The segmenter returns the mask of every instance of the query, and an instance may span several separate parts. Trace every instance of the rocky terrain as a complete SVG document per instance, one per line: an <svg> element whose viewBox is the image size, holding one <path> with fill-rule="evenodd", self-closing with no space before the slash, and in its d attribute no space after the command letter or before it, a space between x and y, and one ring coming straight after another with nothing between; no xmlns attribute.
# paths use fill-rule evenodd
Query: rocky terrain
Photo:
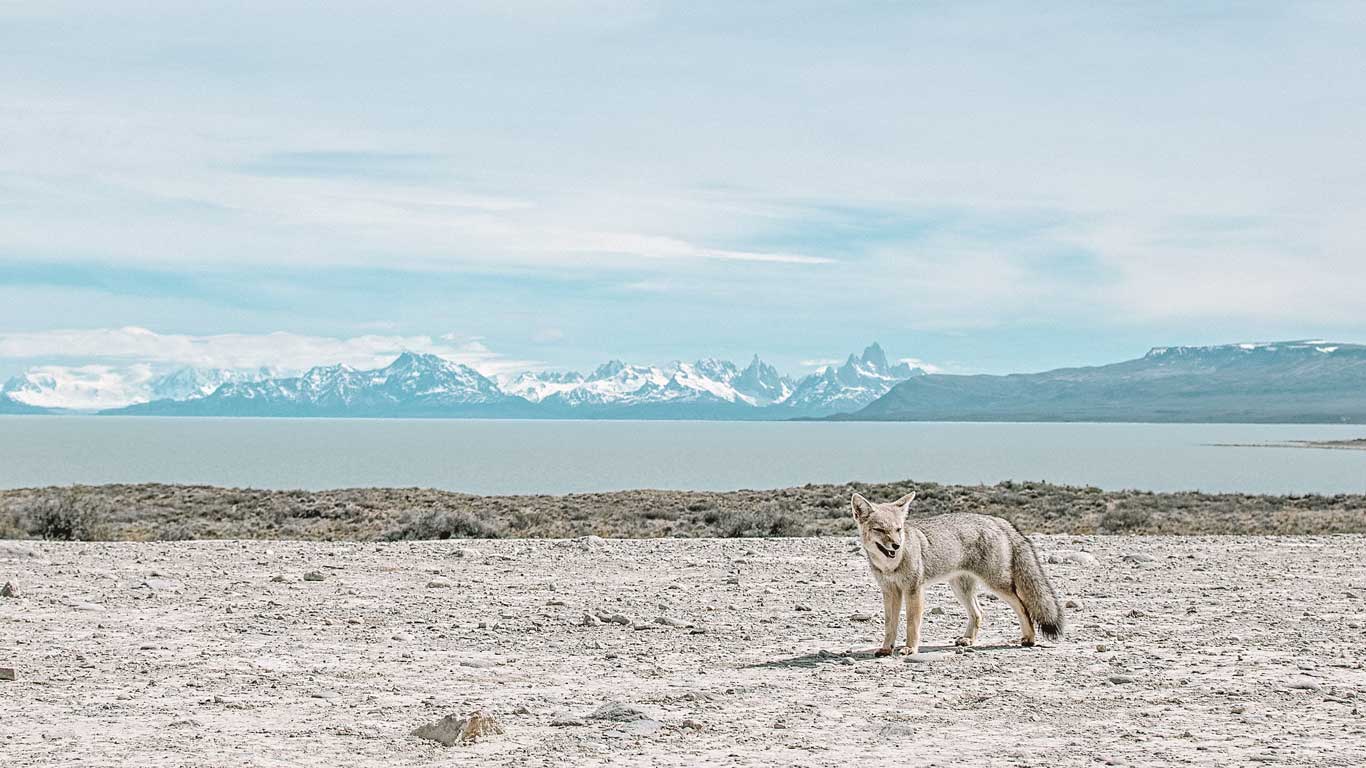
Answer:
<svg viewBox="0 0 1366 768"><path fill-rule="evenodd" d="M873 659L880 632L880 597L850 539L841 537L752 540L554 540L363 543L248 541L153 543L0 542L0 669L6 716L0 719L0 751L8 768L57 765L703 765L1060 765L1360 765L1366 762L1366 574L1366 536L1170 537L1036 535L1057 590L1071 603L1069 636L1052 646L1021 649L1011 611L992 599L978 649L952 648L964 618L945 587L932 588L921 655ZM448 746L411 735L424 724L483 710L478 742Z"/></svg>
<svg viewBox="0 0 1366 768"><path fill-rule="evenodd" d="M973 511L1007 517L1024 531L1044 533L1289 534L1366 533L1366 495L1263 496L1242 494L1158 493L1014 482L985 486L961 486L905 481L894 483L855 483L727 492L645 490L561 495L481 496L418 488L363 488L317 491L277 491L155 484L54 487L0 491L0 538L46 538L92 540L240 539L387 540L467 538L567 538L592 534L610 537L748 537L838 535L853 530L848 501L855 490L872 499L894 499L912 490L919 492L913 514L930 515L953 511Z"/></svg>

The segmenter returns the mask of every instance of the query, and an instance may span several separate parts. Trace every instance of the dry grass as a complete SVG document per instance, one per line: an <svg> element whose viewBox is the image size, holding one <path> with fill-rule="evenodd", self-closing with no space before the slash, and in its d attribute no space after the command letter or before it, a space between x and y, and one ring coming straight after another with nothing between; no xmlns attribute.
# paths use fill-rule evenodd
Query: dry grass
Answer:
<svg viewBox="0 0 1366 768"><path fill-rule="evenodd" d="M920 493L915 512L925 516L951 511L972 511L1004 516L1026 531L1047 533L1224 534L1293 534L1366 533L1366 495L1263 496L1235 494L1109 492L1094 488L1008 482L990 486L959 486L907 482L882 484L811 485L767 491L687 492L648 490L554 496L477 496L427 489L348 489L308 492L146 484L39 488L0 492L0 538L58 538L116 540L153 540L278 538L320 540L379 540L526 537L570 537L594 534L606 537L760 537L846 534L853 529L847 506L855 489L874 499L893 499L914 488Z"/></svg>

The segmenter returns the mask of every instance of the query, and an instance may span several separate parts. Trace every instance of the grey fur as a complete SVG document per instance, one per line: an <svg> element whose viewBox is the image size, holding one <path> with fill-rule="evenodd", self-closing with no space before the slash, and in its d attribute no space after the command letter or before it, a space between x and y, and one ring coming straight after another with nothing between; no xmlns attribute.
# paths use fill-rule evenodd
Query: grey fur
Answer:
<svg viewBox="0 0 1366 768"><path fill-rule="evenodd" d="M1033 645L1036 630L1053 640L1063 635L1065 620L1063 608L1048 579L1032 543L1009 522L999 517L969 513L953 513L907 521L907 514L916 494L912 493L890 504L874 504L855 492L851 501L853 515L859 526L861 543L873 574L883 591L885 631L880 654L890 653L896 639L901 605L905 603L907 618L907 653L917 653L925 587L933 583L948 582L968 613L968 624L957 644L973 645L983 617L975 597L978 586L985 586L1014 609L1021 623L1021 645Z"/></svg>

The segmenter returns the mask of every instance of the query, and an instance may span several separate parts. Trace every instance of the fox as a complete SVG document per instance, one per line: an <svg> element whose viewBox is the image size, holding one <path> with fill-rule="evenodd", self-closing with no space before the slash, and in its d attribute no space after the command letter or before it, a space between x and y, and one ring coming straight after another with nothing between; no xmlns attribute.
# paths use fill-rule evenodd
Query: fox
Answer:
<svg viewBox="0 0 1366 768"><path fill-rule="evenodd" d="M1037 631L1052 641L1062 637L1065 621L1064 610L1042 566L1033 544L1010 521L994 516L971 513L950 513L914 520L906 519L917 493L911 492L891 503L873 503L857 492L851 496L852 515L858 526L861 546L876 582L880 585L884 603L884 639L875 656L891 655L898 635L901 605L905 605L907 628L903 654L918 654L925 587L946 581L969 615L963 634L954 641L957 646L974 646L984 617L976 598L980 584L1013 608L1021 624L1020 646L1034 646Z"/></svg>

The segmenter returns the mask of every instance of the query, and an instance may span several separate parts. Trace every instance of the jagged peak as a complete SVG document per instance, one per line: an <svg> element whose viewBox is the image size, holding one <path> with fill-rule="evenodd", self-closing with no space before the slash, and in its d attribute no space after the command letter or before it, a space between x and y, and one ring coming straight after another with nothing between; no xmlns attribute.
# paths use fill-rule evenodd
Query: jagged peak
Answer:
<svg viewBox="0 0 1366 768"><path fill-rule="evenodd" d="M613 359L598 366L589 377L592 380L598 380L613 377L627 367L625 363L618 359Z"/></svg>
<svg viewBox="0 0 1366 768"><path fill-rule="evenodd" d="M885 353L878 342L875 341L863 350L861 361L872 366L879 371L885 371L889 367L887 358Z"/></svg>

